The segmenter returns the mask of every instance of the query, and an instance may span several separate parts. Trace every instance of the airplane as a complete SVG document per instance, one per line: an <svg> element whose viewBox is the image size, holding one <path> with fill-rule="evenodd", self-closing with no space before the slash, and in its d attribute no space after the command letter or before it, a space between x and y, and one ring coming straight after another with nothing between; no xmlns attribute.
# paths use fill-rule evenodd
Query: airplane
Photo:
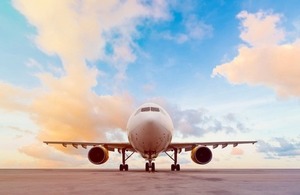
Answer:
<svg viewBox="0 0 300 195"><path fill-rule="evenodd" d="M128 142L124 143L94 142L50 141L43 141L47 144L61 144L65 147L70 144L77 149L79 145L87 150L87 146L92 146L88 153L88 158L91 163L98 165L105 163L109 158L109 151L114 152L116 149L122 156L122 162L119 167L119 171L128 171L128 165L126 162L134 153L138 153L146 160L145 167L145 171L155 171L155 164L153 161L157 158L160 153L164 152L173 160L173 164L171 164L171 171L180 171L180 164L178 164L177 154L182 152L182 150L186 151L191 151L191 159L196 163L202 165L209 163L212 159L212 153L208 146L210 146L214 149L221 145L223 149L229 145L238 146L238 144L254 144L258 141L233 141L211 142L200 142L178 143L172 143L172 136L174 128L172 120L170 116L164 108L154 103L145 103L132 113L127 123ZM169 152L173 152L173 155L170 155ZM132 152L128 155L126 154Z"/></svg>

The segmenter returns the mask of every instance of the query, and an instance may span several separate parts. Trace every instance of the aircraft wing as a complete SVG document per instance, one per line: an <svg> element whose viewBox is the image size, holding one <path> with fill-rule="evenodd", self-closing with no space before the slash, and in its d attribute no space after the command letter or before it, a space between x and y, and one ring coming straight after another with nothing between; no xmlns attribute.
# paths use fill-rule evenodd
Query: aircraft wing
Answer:
<svg viewBox="0 0 300 195"><path fill-rule="evenodd" d="M89 146L98 146L100 145L104 147L110 151L114 151L115 149L122 150L120 149L125 149L128 151L135 151L131 145L130 143L126 142L122 143L118 143L98 142L78 142L60 141L43 141L44 143L48 145L51 144L60 144L65 147L69 146L67 145L74 146L72 147L78 148L78 146L80 146L86 149L88 145Z"/></svg>
<svg viewBox="0 0 300 195"><path fill-rule="evenodd" d="M197 146L213 146L213 149L217 148L219 145L223 148L227 147L229 145L233 145L233 147L235 147L240 144L254 144L258 141L224 141L222 142L199 142L181 143L172 143L167 147L166 151L168 151L176 149L180 150L185 149L185 151L189 151L196 147Z"/></svg>

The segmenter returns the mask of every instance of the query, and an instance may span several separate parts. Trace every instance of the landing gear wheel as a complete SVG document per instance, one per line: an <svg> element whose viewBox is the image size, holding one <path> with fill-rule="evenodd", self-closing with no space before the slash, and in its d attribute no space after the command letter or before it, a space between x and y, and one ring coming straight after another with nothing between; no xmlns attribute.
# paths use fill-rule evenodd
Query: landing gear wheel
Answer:
<svg viewBox="0 0 300 195"><path fill-rule="evenodd" d="M125 171L123 170L128 171L128 164L120 164L119 169L121 171Z"/></svg>
<svg viewBox="0 0 300 195"><path fill-rule="evenodd" d="M149 164L148 161L145 165L145 171L147 171L148 173L149 169Z"/></svg>
<svg viewBox="0 0 300 195"><path fill-rule="evenodd" d="M180 171L180 164L177 164L176 167L177 171Z"/></svg>
<svg viewBox="0 0 300 195"><path fill-rule="evenodd" d="M173 164L171 166L171 171L176 171L174 170L180 171L180 164L175 164L177 165Z"/></svg>
<svg viewBox="0 0 300 195"><path fill-rule="evenodd" d="M151 171L154 172L155 170L155 163L152 163Z"/></svg>
<svg viewBox="0 0 300 195"><path fill-rule="evenodd" d="M128 171L128 164L125 164L124 167L125 171Z"/></svg>
<svg viewBox="0 0 300 195"><path fill-rule="evenodd" d="M171 171L175 171L176 168L174 164L172 164L171 167Z"/></svg>

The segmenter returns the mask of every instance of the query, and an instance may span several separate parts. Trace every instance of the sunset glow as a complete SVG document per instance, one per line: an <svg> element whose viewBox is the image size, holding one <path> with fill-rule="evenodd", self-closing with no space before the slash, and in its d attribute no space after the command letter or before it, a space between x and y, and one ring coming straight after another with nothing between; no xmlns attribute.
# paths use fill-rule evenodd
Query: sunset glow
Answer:
<svg viewBox="0 0 300 195"><path fill-rule="evenodd" d="M87 160L88 149L45 145L42 140L127 142L126 125L128 118L133 110L144 102L155 102L165 108L170 114L175 126L175 133L173 138L175 142L192 141L259 140L256 145L241 145L236 148L228 147L223 149L219 148L213 150L213 159L210 164L202 166L192 163L189 152L179 154L179 161L183 167L192 168L300 168L300 103L300 25L299 2L293 0L288 2L265 0L254 2L250 0L244 1L149 1L129 0L125 1L113 0L102 1L56 0L16 0L0 2L0 152L0 168L41 168L48 167L97 168ZM121 160L120 153L110 153L110 159L99 168L117 168ZM128 162L132 168L142 168L145 160L136 153ZM169 168L171 162L169 158L163 155L156 160L157 168Z"/></svg>

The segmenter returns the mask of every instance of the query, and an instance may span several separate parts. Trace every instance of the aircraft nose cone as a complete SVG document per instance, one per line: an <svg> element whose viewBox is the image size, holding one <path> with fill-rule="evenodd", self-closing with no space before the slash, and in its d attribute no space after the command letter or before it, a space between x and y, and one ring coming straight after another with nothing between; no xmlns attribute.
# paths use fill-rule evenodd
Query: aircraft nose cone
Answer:
<svg viewBox="0 0 300 195"><path fill-rule="evenodd" d="M155 122L153 120L149 119L150 120L145 121L145 124L150 127L153 127Z"/></svg>
<svg viewBox="0 0 300 195"><path fill-rule="evenodd" d="M149 131L155 131L156 127L157 129L157 124L154 120L150 119L146 121L145 120L144 127L144 128L148 130Z"/></svg>

